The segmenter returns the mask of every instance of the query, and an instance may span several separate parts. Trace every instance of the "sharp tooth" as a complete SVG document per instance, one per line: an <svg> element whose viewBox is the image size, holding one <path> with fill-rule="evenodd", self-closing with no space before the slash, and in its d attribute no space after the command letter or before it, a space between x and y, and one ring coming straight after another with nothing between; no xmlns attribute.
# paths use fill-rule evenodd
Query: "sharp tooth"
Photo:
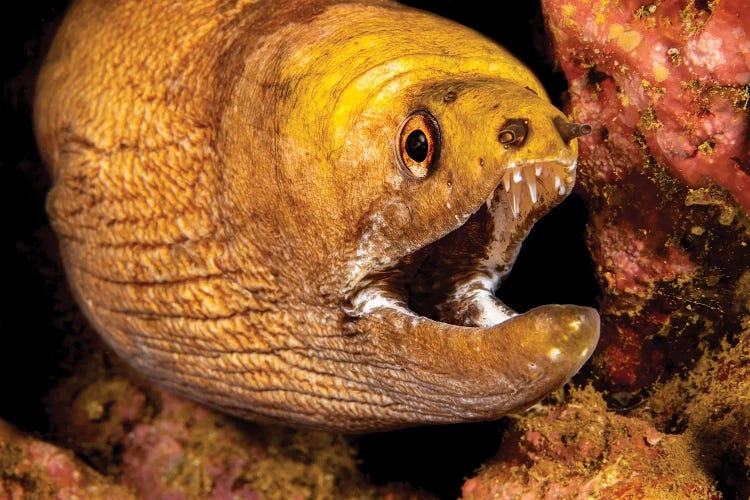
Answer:
<svg viewBox="0 0 750 500"><path fill-rule="evenodd" d="M492 196L491 196L486 199L486 204L488 211L491 210L492 204Z"/></svg>
<svg viewBox="0 0 750 500"><path fill-rule="evenodd" d="M556 191L560 191L559 190L561 183L559 176L555 175L554 182L554 188Z"/></svg>
<svg viewBox="0 0 750 500"><path fill-rule="evenodd" d="M541 166L537 166L536 165L535 170L536 177L540 177L542 172L542 168Z"/></svg>
<svg viewBox="0 0 750 500"><path fill-rule="evenodd" d="M533 204L537 202L537 190L536 177L535 179L531 166L524 171L524 175L527 185L532 203Z"/></svg>
<svg viewBox="0 0 750 500"><path fill-rule="evenodd" d="M515 190L511 195L512 199L513 211L515 217L519 217L520 215L520 193L516 193Z"/></svg>
<svg viewBox="0 0 750 500"><path fill-rule="evenodd" d="M561 185L558 191L559 195L565 195L566 193L566 187L563 185Z"/></svg>
<svg viewBox="0 0 750 500"><path fill-rule="evenodd" d="M520 183L522 179L521 169L519 168L513 172L513 179L514 183Z"/></svg>
<svg viewBox="0 0 750 500"><path fill-rule="evenodd" d="M533 177L531 179L527 181L530 195L532 203L536 203L537 201L537 188L536 181Z"/></svg>
<svg viewBox="0 0 750 500"><path fill-rule="evenodd" d="M506 171L503 178L503 185L505 190L509 193L510 193L510 171Z"/></svg>

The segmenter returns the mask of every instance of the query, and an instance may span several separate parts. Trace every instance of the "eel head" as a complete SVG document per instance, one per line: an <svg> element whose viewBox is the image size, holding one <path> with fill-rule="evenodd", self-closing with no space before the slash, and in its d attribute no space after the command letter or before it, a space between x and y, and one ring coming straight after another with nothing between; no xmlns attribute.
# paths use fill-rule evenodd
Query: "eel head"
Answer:
<svg viewBox="0 0 750 500"><path fill-rule="evenodd" d="M343 35L334 41L343 60L330 61L331 78L320 77L331 54L310 43L306 52L294 52L285 63L289 73L279 76L279 98L273 101L277 115L282 117L270 142L278 168L258 173L250 183L239 155L226 158L228 186L246 185L247 190L227 189L233 209L223 217L231 224L236 256L267 230L251 228L270 220L280 237L263 239L273 272L288 290L297 290L305 317L304 332L296 331L316 360L313 394L299 397L317 410L306 416L294 415L294 422L361 432L423 424L490 420L531 405L570 379L591 355L599 337L599 316L594 309L572 305L545 305L517 315L493 294L512 265L532 224L571 192L576 177L577 137L587 132L587 126L572 123L549 102L540 83L514 58L495 45L467 31L462 39L471 41L471 58L455 54L456 26L436 24L432 33L421 33L433 43L431 54L401 50L412 45L411 31L382 31L360 43ZM259 100L246 86L240 86L225 122L229 131L244 130L259 114L242 113L244 103ZM402 11L393 11L392 24L417 25L426 18L404 21ZM277 187L248 195L253 184ZM369 24L349 31L367 33ZM232 219L234 212L253 215ZM309 403L324 398L325 405Z"/></svg>
<svg viewBox="0 0 750 500"><path fill-rule="evenodd" d="M394 170L398 172L359 223L357 250L351 263L342 306L351 320L346 326L353 335L366 335L377 348L376 364L399 367L378 376L394 400L407 402L411 419L436 422L492 419L533 404L573 376L592 353L599 336L599 317L594 309L570 305L545 305L518 315L493 294L515 261L522 242L536 220L570 194L576 174L576 136L589 132L587 126L568 122L564 115L529 88L501 81L445 82L415 91L418 97L400 107L404 115L393 135Z"/></svg>

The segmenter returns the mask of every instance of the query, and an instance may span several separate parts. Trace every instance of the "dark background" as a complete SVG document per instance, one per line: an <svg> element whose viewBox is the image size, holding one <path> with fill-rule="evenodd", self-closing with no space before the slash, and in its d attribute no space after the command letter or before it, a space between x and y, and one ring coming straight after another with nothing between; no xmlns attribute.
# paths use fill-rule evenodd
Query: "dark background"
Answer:
<svg viewBox="0 0 750 500"><path fill-rule="evenodd" d="M35 73L68 1L41 0L28 2L13 2L2 18L2 135L3 146L0 158L0 310L0 417L27 431L44 436L49 426L42 399L60 375L60 361L66 357L66 334L71 325L59 319L59 282L61 273L53 255L54 241L45 222L44 199L49 182L35 147L30 118ZM422 428L357 437L363 469L375 482L406 481L446 498L456 498L464 479L498 450L506 423L502 420L478 424ZM583 241L587 208L575 194L539 222L525 244L517 265L498 294L508 305L522 311L544 303L573 303L596 306L596 286L591 263ZM548 58L539 2L502 2L502 16L491 15L486 1L437 1L408 1L403 3L432 11L481 31L508 48L540 77L555 103L560 106L566 83Z"/></svg>

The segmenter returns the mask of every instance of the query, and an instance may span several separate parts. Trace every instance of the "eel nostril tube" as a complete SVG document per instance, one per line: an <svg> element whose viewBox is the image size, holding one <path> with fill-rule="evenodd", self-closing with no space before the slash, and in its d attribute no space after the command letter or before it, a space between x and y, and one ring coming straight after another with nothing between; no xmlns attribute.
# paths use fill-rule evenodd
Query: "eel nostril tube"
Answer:
<svg viewBox="0 0 750 500"><path fill-rule="evenodd" d="M528 134L528 119L509 119L503 126L498 135L498 140L506 149L510 146L519 146L523 144Z"/></svg>
<svg viewBox="0 0 750 500"><path fill-rule="evenodd" d="M592 131L592 127L588 124L581 124L573 122L569 122L557 116L553 121L555 126L564 142L568 143L573 139L582 136L589 135Z"/></svg>

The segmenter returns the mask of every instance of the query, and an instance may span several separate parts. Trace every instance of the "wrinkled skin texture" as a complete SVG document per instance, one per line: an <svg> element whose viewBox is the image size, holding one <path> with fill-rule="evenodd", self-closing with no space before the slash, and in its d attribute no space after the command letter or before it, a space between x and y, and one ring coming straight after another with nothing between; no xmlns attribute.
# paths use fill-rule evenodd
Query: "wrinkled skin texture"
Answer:
<svg viewBox="0 0 750 500"><path fill-rule="evenodd" d="M243 417L349 431L363 431L419 424L491 419L533 403L569 379L590 355L598 337L598 313L585 307L549 305L503 321L504 310L491 295L534 221L571 191L575 175L576 143L554 124L566 117L550 105L540 84L522 65L494 43L463 27L389 2L151 2L82 0L72 6L56 37L38 83L34 114L38 143L54 179L47 206L73 290L90 321L123 358L166 388ZM415 179L402 168L394 143L406 116L425 109L440 123L440 154L426 179ZM498 135L509 119L527 119L528 133L505 148ZM452 231L475 238L478 254L467 255L447 237ZM437 318L421 316L406 308L411 298L421 310L437 310ZM489 276L480 287L470 280ZM441 283L434 292L424 283ZM412 278L415 297L407 297Z"/></svg>

